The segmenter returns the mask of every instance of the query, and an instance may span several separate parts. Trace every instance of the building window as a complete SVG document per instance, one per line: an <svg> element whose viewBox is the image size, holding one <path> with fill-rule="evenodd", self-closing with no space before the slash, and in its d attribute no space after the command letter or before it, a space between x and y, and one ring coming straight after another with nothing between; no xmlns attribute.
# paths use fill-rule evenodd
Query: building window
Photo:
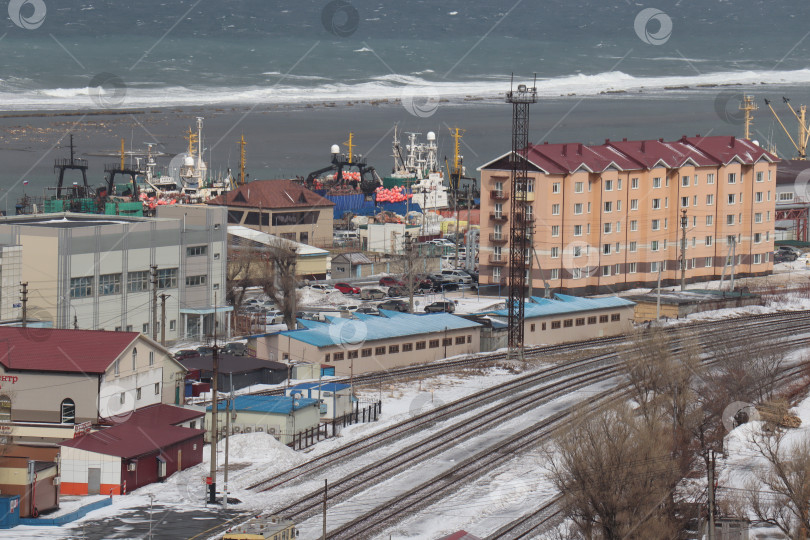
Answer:
<svg viewBox="0 0 810 540"><path fill-rule="evenodd" d="M631 241L629 244L629 251L632 252L636 252L637 250L637 242L635 241Z"/></svg>
<svg viewBox="0 0 810 540"><path fill-rule="evenodd" d="M757 223L762 223L762 213L755 213L754 218L754 222Z"/></svg>
<svg viewBox="0 0 810 540"><path fill-rule="evenodd" d="M195 246L187 247L187 256L201 256L207 254L207 245L202 245L200 246Z"/></svg>
<svg viewBox="0 0 810 540"><path fill-rule="evenodd" d="M559 258L559 247L552 247L550 253L551 258Z"/></svg>
<svg viewBox="0 0 810 540"><path fill-rule="evenodd" d="M442 346L452 346L453 340L452 338L443 338L442 341Z"/></svg>
<svg viewBox="0 0 810 540"><path fill-rule="evenodd" d="M324 356L324 362L329 363L331 359L331 355L330 353L326 353Z"/></svg>
<svg viewBox="0 0 810 540"><path fill-rule="evenodd" d="M612 191L613 189L613 181L611 180L605 180L604 185L604 190L607 191Z"/></svg>
<svg viewBox="0 0 810 540"><path fill-rule="evenodd" d="M603 227L604 229L604 234L610 234L612 229L612 223L610 222L605 222Z"/></svg>
<svg viewBox="0 0 810 540"><path fill-rule="evenodd" d="M92 296L93 281L93 277L79 277L77 278L71 278L70 287L70 298L83 298Z"/></svg>
<svg viewBox="0 0 810 540"><path fill-rule="evenodd" d="M501 269L498 267L494 267L493 270L493 280L495 281L499 281L501 277Z"/></svg>
<svg viewBox="0 0 810 540"><path fill-rule="evenodd" d="M575 225L574 228L574 236L582 236L582 225Z"/></svg>
<svg viewBox="0 0 810 540"><path fill-rule="evenodd" d="M574 185L574 192L577 193L583 193L583 191L584 183L580 181L581 182L575 182Z"/></svg>
<svg viewBox="0 0 810 540"><path fill-rule="evenodd" d="M731 205L735 204L735 195L733 194L728 194L728 204Z"/></svg>
<svg viewBox="0 0 810 540"><path fill-rule="evenodd" d="M566 328L573 327L573 319L565 319L564 322L563 326Z"/></svg>
<svg viewBox="0 0 810 540"><path fill-rule="evenodd" d="M560 183L558 182L556 182L552 184L552 193L556 193L555 194L560 192Z"/></svg>
<svg viewBox="0 0 810 540"><path fill-rule="evenodd" d="M553 225L551 228L551 236L554 237L559 237L560 233L560 226L558 225Z"/></svg>
<svg viewBox="0 0 810 540"><path fill-rule="evenodd" d="M621 317L620 314L616 313L615 314L611 314L611 322L615 322L620 321Z"/></svg>
<svg viewBox="0 0 810 540"><path fill-rule="evenodd" d="M154 384L154 393L155 395L159 395L160 393L160 384L159 382Z"/></svg>
<svg viewBox="0 0 810 540"><path fill-rule="evenodd" d="M582 275L581 270L580 268L573 268L571 274L572 272L572 279L581 279Z"/></svg>
<svg viewBox="0 0 810 540"><path fill-rule="evenodd" d="M712 257L706 257L704 266L707 267L712 267L712 261L713 263Z"/></svg>
<svg viewBox="0 0 810 540"><path fill-rule="evenodd" d="M553 204L552 207L552 215L559 215L560 213L560 204Z"/></svg>
<svg viewBox="0 0 810 540"><path fill-rule="evenodd" d="M705 237L705 242L704 242L707 247L713 245L713 236L709 236L711 235Z"/></svg>
<svg viewBox="0 0 810 540"><path fill-rule="evenodd" d="M2 395L0 398L0 423L7 423L11 422L12 416L12 403L10 397L6 395Z"/></svg>
<svg viewBox="0 0 810 540"><path fill-rule="evenodd" d="M659 177L655 178L653 178L653 188L660 188L661 186L661 178Z"/></svg>
<svg viewBox="0 0 810 540"><path fill-rule="evenodd" d="M377 346L379 347L375 347L375 355L379 356L381 355L385 355L386 351L386 347L384 346Z"/></svg>
<svg viewBox="0 0 810 540"><path fill-rule="evenodd" d="M367 358L372 356L372 349L370 348L366 348L361 350L361 355L363 358Z"/></svg>
<svg viewBox="0 0 810 540"><path fill-rule="evenodd" d="M603 254L608 255L611 253L611 244L607 243L605 244L603 244Z"/></svg>
<svg viewBox="0 0 810 540"><path fill-rule="evenodd" d="M630 210L638 210L638 199L631 199L630 204Z"/></svg>
<svg viewBox="0 0 810 540"><path fill-rule="evenodd" d="M735 220L735 216L732 214L728 214L727 217L727 224L729 225L733 225Z"/></svg>
<svg viewBox="0 0 810 540"><path fill-rule="evenodd" d="M154 351L150 351L149 354L149 364L150 366L154 365L154 361L155 355Z"/></svg>
<svg viewBox="0 0 810 540"><path fill-rule="evenodd" d="M98 294L101 296L106 295L121 294L121 273L115 274L99 275L98 290Z"/></svg>
<svg viewBox="0 0 810 540"><path fill-rule="evenodd" d="M687 196L683 197L681 197L681 207L688 207L689 205L689 197Z"/></svg>
<svg viewBox="0 0 810 540"><path fill-rule="evenodd" d="M728 183L731 184L735 184L736 182L736 173L728 173Z"/></svg>
<svg viewBox="0 0 810 540"><path fill-rule="evenodd" d="M344 360L344 352L334 352L333 355L333 360L336 361L340 361Z"/></svg>
<svg viewBox="0 0 810 540"><path fill-rule="evenodd" d="M426 342L424 341L419 341L417 342L416 343L416 350L424 350L426 347Z"/></svg>
<svg viewBox="0 0 810 540"><path fill-rule="evenodd" d="M148 334L149 332L149 323L144 323L142 326L142 333L144 334Z"/></svg>
<svg viewBox="0 0 810 540"><path fill-rule="evenodd" d="M552 268L550 272L550 278L551 280L555 280L559 279L559 269L557 268Z"/></svg>
<svg viewBox="0 0 810 540"><path fill-rule="evenodd" d="M655 252L659 250L659 241L655 240L653 241L651 241L651 248L650 246L651 251Z"/></svg>
<svg viewBox="0 0 810 540"><path fill-rule="evenodd" d="M171 331L175 331L176 329L176 320L170 320L170 329Z"/></svg>
<svg viewBox="0 0 810 540"><path fill-rule="evenodd" d="M604 203L604 211L605 213L609 213L612 212L612 201L607 201L605 202Z"/></svg>
<svg viewBox="0 0 810 540"><path fill-rule="evenodd" d="M388 347L388 351L390 355L391 354L399 353L399 345L391 345Z"/></svg>
<svg viewBox="0 0 810 540"><path fill-rule="evenodd" d="M611 266L609 265L607 265L602 267L602 276L605 277L610 277L611 275Z"/></svg>
<svg viewBox="0 0 810 540"><path fill-rule="evenodd" d="M651 221L652 226L652 230L655 231L660 230L660 221L659 219L655 219Z"/></svg>
<svg viewBox="0 0 810 540"><path fill-rule="evenodd" d="M186 286L198 286L205 285L206 281L206 275L198 275L196 276L187 276L185 282Z"/></svg>
<svg viewBox="0 0 810 540"><path fill-rule="evenodd" d="M132 355L131 353L132 366L132 370L135 371L136 370L137 358L137 348L133 348Z"/></svg>
<svg viewBox="0 0 810 540"><path fill-rule="evenodd" d="M707 173L707 184L714 184L715 179L715 175L713 173L709 173L708 175Z"/></svg>
<svg viewBox="0 0 810 540"><path fill-rule="evenodd" d="M762 262L761 259L761 254L754 254L754 264L759 264Z"/></svg>
<svg viewBox="0 0 810 540"><path fill-rule="evenodd" d="M688 176L682 176L682 187L688 187L690 183L690 177Z"/></svg>
<svg viewBox="0 0 810 540"><path fill-rule="evenodd" d="M177 288L177 282L178 268L170 268L168 269L157 269L157 285L159 289Z"/></svg>
<svg viewBox="0 0 810 540"><path fill-rule="evenodd" d="M762 237L761 233L755 233L754 236L754 243L759 243L762 241Z"/></svg>
<svg viewBox="0 0 810 540"><path fill-rule="evenodd" d="M585 318L577 318L575 322L576 326L584 326L585 324Z"/></svg>
<svg viewBox="0 0 810 540"><path fill-rule="evenodd" d="M461 345L465 344L466 341L465 336L457 336L455 339L455 344L457 345Z"/></svg>
<svg viewBox="0 0 810 540"><path fill-rule="evenodd" d="M559 321L552 321L551 325L551 329L560 329L561 327L561 321L557 320Z"/></svg>
<svg viewBox="0 0 810 540"><path fill-rule="evenodd" d="M61 402L60 412L61 416L60 423L65 424L75 424L75 404L73 400L68 397Z"/></svg>
<svg viewBox="0 0 810 540"><path fill-rule="evenodd" d="M764 181L763 172L760 171L756 173L756 182L762 182Z"/></svg>
<svg viewBox="0 0 810 540"><path fill-rule="evenodd" d="M572 253L573 257L578 257L582 255L582 246L576 245L572 247Z"/></svg>
<svg viewBox="0 0 810 540"><path fill-rule="evenodd" d="M653 199L652 200L652 209L656 210L661 208L661 199L659 198L655 198Z"/></svg>
<svg viewBox="0 0 810 540"><path fill-rule="evenodd" d="M530 330L531 332L535 332L535 326L536 326L533 322L530 326Z"/></svg>
<svg viewBox="0 0 810 540"><path fill-rule="evenodd" d="M629 273L636 273L637 271L637 263L635 262L631 262L633 263L629 263Z"/></svg>
<svg viewBox="0 0 810 540"><path fill-rule="evenodd" d="M142 390L139 386L136 390L136 400L141 400L142 392Z"/></svg>
<svg viewBox="0 0 810 540"><path fill-rule="evenodd" d="M411 343L404 343L402 346L402 351L405 352L411 352L413 349L413 344Z"/></svg>
<svg viewBox="0 0 810 540"><path fill-rule="evenodd" d="M600 315L599 320L600 323L607 323L608 321L608 315Z"/></svg>
<svg viewBox="0 0 810 540"><path fill-rule="evenodd" d="M434 339L436 340L430 340L429 343L429 347L432 348L438 348L440 343L438 339Z"/></svg>
<svg viewBox="0 0 810 540"><path fill-rule="evenodd" d="M712 226L713 224L713 215L707 215L706 218L706 225L708 226Z"/></svg>

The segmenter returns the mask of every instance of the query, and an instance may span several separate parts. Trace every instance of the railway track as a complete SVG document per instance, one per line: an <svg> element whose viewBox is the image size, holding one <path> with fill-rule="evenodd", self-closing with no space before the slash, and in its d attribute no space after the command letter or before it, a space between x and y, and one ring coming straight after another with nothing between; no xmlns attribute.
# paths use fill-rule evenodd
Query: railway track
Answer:
<svg viewBox="0 0 810 540"><path fill-rule="evenodd" d="M449 493L459 481L467 481L499 466L522 450L532 447L544 440L555 430L559 428L570 415L574 408L570 407L565 410L542 420L497 444L488 447L460 464L381 505L332 531L328 536L334 538L361 538L376 532L405 513L412 513L427 505L432 501ZM589 400L590 407L595 407L609 399L618 399L624 394L624 390L610 389ZM803 321L800 325L784 325L777 333L782 335L802 333L810 331L810 323ZM756 331L744 330L748 339L774 332L772 328L763 328ZM357 491L357 485L350 485L344 490L338 489L335 499L340 501L340 496L350 491ZM413 462L401 462L391 471L397 471L413 466ZM308 496L316 500L318 505L322 501L323 489ZM806 343L805 337L789 340L791 344ZM307 504L298 500L299 508L304 508ZM295 506L286 507L294 512ZM616 367L606 366L605 371ZM300 518L301 514L291 514ZM583 380L583 385L590 384ZM310 511L304 510L305 516ZM780 326L782 321L776 321Z"/></svg>

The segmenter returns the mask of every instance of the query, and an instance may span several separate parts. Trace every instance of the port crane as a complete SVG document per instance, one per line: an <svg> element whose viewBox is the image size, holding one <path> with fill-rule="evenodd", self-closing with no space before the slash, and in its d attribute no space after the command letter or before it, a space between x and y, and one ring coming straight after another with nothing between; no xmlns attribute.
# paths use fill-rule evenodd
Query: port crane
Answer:
<svg viewBox="0 0 810 540"><path fill-rule="evenodd" d="M783 97L783 101L794 116L798 123L798 133L795 140L772 106L769 99L764 100L766 104L796 150L798 155L798 160L807 160L807 151L808 139L810 139L810 126L808 126L806 114L807 110L807 106L801 105L796 111L791 107L789 98Z"/></svg>

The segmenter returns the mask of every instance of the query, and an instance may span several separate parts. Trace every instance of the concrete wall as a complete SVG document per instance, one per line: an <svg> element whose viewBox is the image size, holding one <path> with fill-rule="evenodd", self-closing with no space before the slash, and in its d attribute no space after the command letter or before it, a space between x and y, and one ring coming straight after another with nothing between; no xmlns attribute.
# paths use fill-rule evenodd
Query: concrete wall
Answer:
<svg viewBox="0 0 810 540"><path fill-rule="evenodd" d="M66 495L88 495L88 468L101 468L101 483L100 494L108 494L112 488L114 494L121 494L121 457L96 453L70 447L61 447L60 459L61 477L61 492Z"/></svg>
<svg viewBox="0 0 810 540"><path fill-rule="evenodd" d="M45 422L59 424L61 419L61 405L63 400L70 399L75 403L76 422L97 421L96 409L99 385L99 376L79 373L53 373L15 372L0 365L0 375L6 380L0 381L0 395L8 396L12 402L12 422ZM72 434L72 425L69 430Z"/></svg>
<svg viewBox="0 0 810 540"><path fill-rule="evenodd" d="M12 320L19 319L21 315L21 307L13 307L20 304L20 283L22 280L22 246L0 246L0 320Z"/></svg>

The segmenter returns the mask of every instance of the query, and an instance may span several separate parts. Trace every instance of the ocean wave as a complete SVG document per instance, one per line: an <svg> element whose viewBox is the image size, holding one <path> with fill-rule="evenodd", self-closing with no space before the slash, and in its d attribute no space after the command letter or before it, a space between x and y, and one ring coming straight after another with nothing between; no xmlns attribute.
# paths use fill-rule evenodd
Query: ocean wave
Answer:
<svg viewBox="0 0 810 540"><path fill-rule="evenodd" d="M432 81L415 75L385 74L368 80L349 83L331 81L318 76L291 75L274 85L233 87L211 86L129 87L119 108L229 104L285 104L331 102L433 98L446 99L451 102L463 102L471 97L498 98L509 88L510 76L505 74L455 81ZM721 72L690 76L637 77L618 71L588 75L582 74L536 80L539 97L584 96L643 92L648 95L686 88L699 91L718 92L727 85L797 85L810 83L810 68L792 71L755 71ZM94 108L93 101L99 90L86 88L21 89L0 84L0 99L5 110L52 110ZM268 71L267 75L281 75Z"/></svg>

